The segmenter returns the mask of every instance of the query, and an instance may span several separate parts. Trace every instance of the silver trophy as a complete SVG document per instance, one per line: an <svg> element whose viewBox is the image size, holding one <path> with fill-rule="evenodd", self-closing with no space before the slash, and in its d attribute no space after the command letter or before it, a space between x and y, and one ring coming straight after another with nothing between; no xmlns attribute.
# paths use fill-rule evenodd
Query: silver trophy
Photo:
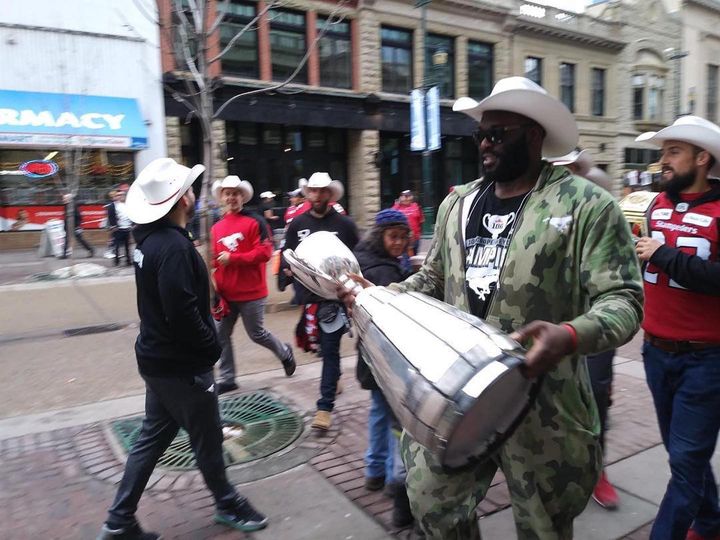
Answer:
<svg viewBox="0 0 720 540"><path fill-rule="evenodd" d="M309 235L299 244L296 250L288 249L284 250L283 254L291 269L295 278L316 295L329 300L338 300L337 287L340 284L358 294L363 288L346 275L352 273L362 276L358 262L351 250L334 234L326 231L320 231Z"/></svg>
<svg viewBox="0 0 720 540"><path fill-rule="evenodd" d="M527 379L519 369L524 363L524 350L518 343L485 322L450 305L419 293L399 293L384 287L370 287L358 293L353 311L353 318L360 337L360 351L397 418L412 437L435 454L443 465L450 468L462 466L473 460L485 459L511 434L532 405L538 386L536 381Z"/></svg>

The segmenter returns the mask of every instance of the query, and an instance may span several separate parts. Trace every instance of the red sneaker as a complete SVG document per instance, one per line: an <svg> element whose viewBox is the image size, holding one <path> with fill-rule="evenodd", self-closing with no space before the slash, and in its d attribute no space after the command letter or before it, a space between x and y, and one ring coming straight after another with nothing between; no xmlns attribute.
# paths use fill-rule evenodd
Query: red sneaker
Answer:
<svg viewBox="0 0 720 540"><path fill-rule="evenodd" d="M706 537L702 536L694 530L690 529L687 534L686 536L686 540L720 540L720 534L710 537Z"/></svg>
<svg viewBox="0 0 720 540"><path fill-rule="evenodd" d="M593 491L592 497L602 507L609 510L616 509L618 505L619 499L617 492L608 480L605 472L603 469L599 480Z"/></svg>

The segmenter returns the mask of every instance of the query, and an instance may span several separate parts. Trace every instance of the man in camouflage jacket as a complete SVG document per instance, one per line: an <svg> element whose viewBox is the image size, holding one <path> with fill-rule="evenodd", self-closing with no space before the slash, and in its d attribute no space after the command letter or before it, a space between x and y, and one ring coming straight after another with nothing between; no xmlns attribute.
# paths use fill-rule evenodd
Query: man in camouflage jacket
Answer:
<svg viewBox="0 0 720 540"><path fill-rule="evenodd" d="M503 139L523 141L527 146L528 171L514 169L529 178L528 190L513 217L514 222L498 270L497 283L483 310L486 321L524 342L533 343L527 354L527 373L531 376L545 374L537 400L518 428L491 459L458 471L444 471L434 456L404 432L401 443L412 510L429 538L467 540L481 538L474 510L484 496L499 466L503 470L509 489L519 539L572 539L573 520L585 507L602 468L598 417L583 356L625 344L636 332L642 317L642 283L628 225L614 199L605 191L567 170L541 160L541 155L560 155L576 145L577 129L569 111L562 122L551 97L529 80L514 77L500 81L489 98L465 111L480 122L476 136L485 170L485 177L454 189L439 207L432 245L420 271L396 287L404 291L419 291L469 312L474 312L467 278L468 256L466 252L468 224L474 203L489 189L499 194L505 183L489 173L510 156L502 154ZM492 101L493 96L513 92L514 85L526 89L512 103ZM546 94L537 100L532 92ZM492 105L506 107L500 112Z"/></svg>

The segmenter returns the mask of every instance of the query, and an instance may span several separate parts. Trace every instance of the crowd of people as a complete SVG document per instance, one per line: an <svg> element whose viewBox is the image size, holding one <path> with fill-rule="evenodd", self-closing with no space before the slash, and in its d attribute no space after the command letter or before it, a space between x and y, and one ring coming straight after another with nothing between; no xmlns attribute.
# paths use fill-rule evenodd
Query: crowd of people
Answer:
<svg viewBox="0 0 720 540"><path fill-rule="evenodd" d="M695 116L682 117L667 128L637 138L660 147L663 190L648 211L649 236L634 237L603 173L579 147L575 117L562 103L527 78L502 78L482 102L462 97L454 106L477 121L474 137L481 155L482 177L454 187L438 209L434 233L422 267L412 274L404 262L418 251L424 214L409 191L401 192L394 207L379 211L362 239L354 222L339 205L345 187L326 172L315 172L288 194L292 203L282 218L271 211L273 193L263 193L267 206L257 213L243 208L253 195L253 186L234 175L217 182L213 191L225 213L212 228L213 270L209 276L186 228L196 206L192 186L203 166L187 168L165 157L149 164L131 186L115 224L121 230L121 212L134 224L136 277L141 325L135 349L140 373L146 384L146 416L100 538L159 538L142 530L135 518L136 507L156 462L181 427L189 433L199 468L216 502L216 521L244 532L264 528L269 521L228 483L221 455L222 434L217 395L237 389L231 334L239 316L251 340L271 350L289 377L297 370L292 346L264 329L263 316L267 294L266 269L274 249L271 221L283 220L286 227L283 249L296 249L311 233L332 232L355 254L363 274L362 287L386 286L396 291L423 293L482 319L527 347L522 371L526 377L541 380L537 396L526 415L490 457L459 469L448 469L398 423L366 358L363 335L359 335L356 377L369 394L368 447L365 456L365 488L386 491L394 498L393 523L403 527L415 521L426 538L471 540L481 538L475 511L499 469L507 479L518 539L572 539L574 522L591 498L610 510L622 503L602 467L608 411L612 398L612 361L616 348L630 340L642 326L644 365L672 475L651 533L652 540L713 539L720 537L720 511L716 485L710 463L720 428L720 187L720 127ZM332 428L335 399L340 392L340 342L349 325L356 294L340 287L336 299L319 298L295 279L293 286L302 316L296 330L296 347L320 353L322 369L312 429L322 434ZM283 258L277 272L288 283L295 277ZM219 379L216 384L212 369L219 360Z"/></svg>

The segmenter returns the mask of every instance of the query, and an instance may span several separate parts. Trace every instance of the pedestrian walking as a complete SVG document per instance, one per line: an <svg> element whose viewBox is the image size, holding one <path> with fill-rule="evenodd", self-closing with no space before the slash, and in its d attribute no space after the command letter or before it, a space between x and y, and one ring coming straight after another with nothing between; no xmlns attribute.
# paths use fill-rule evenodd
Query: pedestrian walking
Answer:
<svg viewBox="0 0 720 540"><path fill-rule="evenodd" d="M640 238L636 247L638 256L644 263L645 306L643 356L647 382L653 398L663 443L669 455L671 477L650 534L651 540L712 539L720 538L720 513L716 483L711 464L720 426L720 281L720 160L720 127L697 116L684 116L660 131L641 134L637 139L660 147L661 185L664 189L655 199L648 212L650 236Z"/></svg>
<svg viewBox="0 0 720 540"><path fill-rule="evenodd" d="M600 443L603 455L606 456L606 435L609 409L612 401L611 397L613 377L613 360L617 349L614 348L597 354L588 355L586 359L594 398L597 406L600 419ZM564 156L552 159L553 164L567 167L573 174L586 178L609 192L611 187L608 176L596 166L593 159L589 152L578 148ZM598 481L593 490L592 497L594 501L602 507L611 510L617 508L619 501L619 495L609 480L604 466Z"/></svg>
<svg viewBox="0 0 720 540"><path fill-rule="evenodd" d="M246 211L243 206L253 197L252 184L232 175L226 177L214 190L215 199L221 199L227 213L211 228L215 272L213 276L216 293L227 305L227 314L218 321L218 332L222 349L220 360L220 380L217 386L218 394L238 389L235 379L236 370L232 340L232 333L239 316L242 321L248 336L254 342L270 350L282 364L287 377L295 373L296 365L291 345L282 342L264 327L264 314L268 293L266 277L266 268L273 251L272 234L266 221L261 216Z"/></svg>
<svg viewBox="0 0 720 540"><path fill-rule="evenodd" d="M481 538L475 508L484 497L499 466L507 479L518 539L572 539L574 518L584 509L600 474L599 420L583 356L609 349L628 341L638 329L642 314L642 289L638 262L633 253L630 230L613 196L565 168L554 166L540 157L562 155L574 149L579 135L574 117L565 106L532 81L520 76L498 80L490 95L479 103L470 98L460 98L453 109L464 112L480 124L474 134L482 160L483 177L454 189L441 204L437 216L435 234L426 259L418 272L392 289L425 293L482 318L524 344L531 340L524 368L527 377L544 376L534 403L511 436L500 445L493 457L458 470L445 470L434 455L403 431L400 448L407 470L407 485L412 511L428 538L469 540ZM350 305L353 294L345 290L343 297Z"/></svg>
<svg viewBox="0 0 720 540"><path fill-rule="evenodd" d="M107 219L114 242L114 265L118 266L120 262L120 246L124 247L126 262L127 267L132 264L129 251L130 235L133 224L127 213L126 200L127 190L121 186L116 192L116 199L112 204L107 206Z"/></svg>
<svg viewBox="0 0 720 540"><path fill-rule="evenodd" d="M64 211L64 215L65 237L63 249L63 255L59 258L66 259L69 253L69 238L72 233L76 240L86 249L88 253L87 257L91 259L94 255L94 250L86 240L83 235L82 222L82 217L77 202L72 194L68 193L63 195ZM73 219L71 224L71 215Z"/></svg>
<svg viewBox="0 0 720 540"><path fill-rule="evenodd" d="M285 228L291 223L294 218L297 211L304 201L301 187L287 193L289 198L290 204L286 210L284 216Z"/></svg>
<svg viewBox="0 0 720 540"><path fill-rule="evenodd" d="M422 210L418 204L414 201L414 193L410 190L403 190L392 208L400 211L407 217L412 233L412 239L410 245L409 256L417 255L419 246L422 229L422 225L424 222L424 215Z"/></svg>
<svg viewBox="0 0 720 540"><path fill-rule="evenodd" d="M216 510L214 521L241 531L253 531L266 527L267 518L255 510L245 497L239 495L226 476L222 445L223 438L216 389L212 371L221 351L210 310L209 286L207 270L186 229L187 222L191 219L195 201L192 185L205 169L201 164L188 169L169 158L159 158L147 165L130 188L127 205L128 218L139 224L134 232L137 242L134 260L140 329L135 348L139 371L146 385L145 415L140 435L129 454L123 477L105 523L98 538L102 540L123 539L151 540L161 538L159 534L143 532L135 517L139 501L158 460L182 427L188 433L198 467L215 500Z"/></svg>
<svg viewBox="0 0 720 540"><path fill-rule="evenodd" d="M336 301L327 301L311 293L299 283L295 282L299 299L304 308L304 315L309 311L317 311L320 351L323 361L320 389L321 396L317 403L317 411L312 424L313 429L324 431L331 429L332 414L340 376L340 344L342 335L346 332L347 320L342 304ZM295 249L306 237L315 232L326 231L336 233L339 240L352 250L358 242L358 233L355 223L349 218L340 214L330 203L340 199L344 192L342 183L332 179L327 172L315 172L302 190L311 207L309 211L295 217L286 232L285 249ZM291 275L287 262L283 261L282 269L287 275Z"/></svg>
<svg viewBox="0 0 720 540"><path fill-rule="evenodd" d="M364 359L363 349L359 347L356 374L362 388L371 391L371 404L368 421L368 447L365 453L365 488L372 491L380 490L385 486L394 486L391 490L394 502L392 522L395 527L405 527L413 522L405 484L405 470L400 457L397 436L401 429L383 394ZM376 214L373 226L358 244L354 252L364 277L376 285L384 286L404 280L408 275L398 260L406 252L411 233L407 218L402 212L394 209L385 209Z"/></svg>

